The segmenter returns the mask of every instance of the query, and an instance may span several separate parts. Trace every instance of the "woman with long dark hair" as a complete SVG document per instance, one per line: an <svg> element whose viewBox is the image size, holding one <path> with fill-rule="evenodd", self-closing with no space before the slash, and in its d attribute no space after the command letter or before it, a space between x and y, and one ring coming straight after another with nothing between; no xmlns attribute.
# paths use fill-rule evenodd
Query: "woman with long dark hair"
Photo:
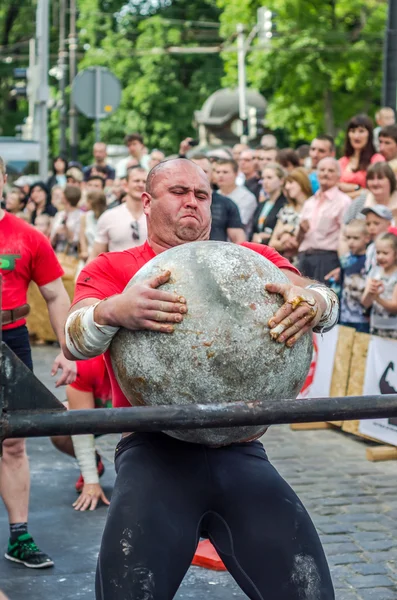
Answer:
<svg viewBox="0 0 397 600"><path fill-rule="evenodd" d="M377 153L373 141L373 121L365 114L353 116L348 123L345 141L344 156L338 160L341 168L341 176L339 188L353 198L357 197L366 186L366 172L369 166L377 162L382 162L385 160L383 156Z"/></svg>
<svg viewBox="0 0 397 600"><path fill-rule="evenodd" d="M28 215L31 224L34 225L36 217L42 214L46 214L52 217L56 214L57 210L51 203L51 198L47 187L45 183L41 181L38 181L33 184L30 189L29 198L24 212Z"/></svg>
<svg viewBox="0 0 397 600"><path fill-rule="evenodd" d="M65 158L61 156L56 156L53 161L53 174L49 178L47 182L47 186L50 192L55 185L59 185L63 188L65 187L67 182L66 179L66 172L68 168L68 162Z"/></svg>

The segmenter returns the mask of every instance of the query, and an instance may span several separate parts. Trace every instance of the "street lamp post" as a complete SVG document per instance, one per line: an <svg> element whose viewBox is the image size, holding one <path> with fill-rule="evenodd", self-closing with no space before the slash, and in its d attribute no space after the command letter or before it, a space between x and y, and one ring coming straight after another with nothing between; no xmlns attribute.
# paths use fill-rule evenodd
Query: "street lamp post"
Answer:
<svg viewBox="0 0 397 600"><path fill-rule="evenodd" d="M383 106L387 106L396 110L397 78L397 0L389 0L388 12L388 16L384 46L383 84L382 97L382 102Z"/></svg>
<svg viewBox="0 0 397 600"><path fill-rule="evenodd" d="M240 137L240 142L246 144L248 140L247 129L247 123L248 117L247 113L246 90L246 71L245 58L246 52L245 47L244 26L241 24L237 24L237 48L238 70L238 87L239 109L239 117L242 124L242 133Z"/></svg>
<svg viewBox="0 0 397 600"><path fill-rule="evenodd" d="M48 176L48 108L49 92L48 79L49 59L48 54L49 32L49 0L38 0L37 11L36 29L37 49L37 61L36 61L39 84L36 89L35 102L35 114L37 117L38 127L39 155L39 169L40 179L46 181Z"/></svg>

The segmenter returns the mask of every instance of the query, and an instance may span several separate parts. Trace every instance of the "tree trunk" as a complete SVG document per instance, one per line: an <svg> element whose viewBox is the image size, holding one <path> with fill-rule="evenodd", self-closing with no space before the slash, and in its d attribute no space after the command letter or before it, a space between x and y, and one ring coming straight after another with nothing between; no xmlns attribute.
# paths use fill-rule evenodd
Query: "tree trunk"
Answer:
<svg viewBox="0 0 397 600"><path fill-rule="evenodd" d="M335 124L333 107L332 102L332 93L330 89L325 89L323 94L324 106L324 121L326 133L331 136L335 137Z"/></svg>

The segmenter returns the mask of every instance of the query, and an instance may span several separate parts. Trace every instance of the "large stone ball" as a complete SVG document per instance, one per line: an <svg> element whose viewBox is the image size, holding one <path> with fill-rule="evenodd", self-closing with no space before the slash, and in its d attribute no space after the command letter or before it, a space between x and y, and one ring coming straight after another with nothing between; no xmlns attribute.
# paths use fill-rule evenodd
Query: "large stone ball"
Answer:
<svg viewBox="0 0 397 600"><path fill-rule="evenodd" d="M113 369L122 390L132 405L171 405L204 404L240 401L273 400L296 397L307 375L312 355L312 339L310 334L304 335L292 349L271 339L267 322L283 303L281 295L268 293L263 287L270 282L288 283L286 275L267 259L250 249L230 243L207 241L190 243L175 247L158 255L138 271L126 287L142 282L167 270L171 270L171 279L161 288L185 296L188 312L182 323L176 324L174 334L145 331L132 331L121 328L115 337L110 348ZM190 442L219 446L259 437L267 428L262 426L239 427L182 431L165 431L171 436Z"/></svg>

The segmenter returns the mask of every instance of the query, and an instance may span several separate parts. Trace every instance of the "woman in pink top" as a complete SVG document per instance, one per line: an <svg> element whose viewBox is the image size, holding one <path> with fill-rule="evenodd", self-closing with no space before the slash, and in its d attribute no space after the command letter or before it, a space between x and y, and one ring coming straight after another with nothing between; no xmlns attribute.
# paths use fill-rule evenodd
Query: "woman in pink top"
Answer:
<svg viewBox="0 0 397 600"><path fill-rule="evenodd" d="M369 165L377 162L381 162L385 160L381 154L377 154L373 142L373 124L371 119L366 115L358 115L349 120L345 142L344 156L338 160L341 168L341 175L339 189L353 198L357 197L361 192L361 188L366 188L366 172Z"/></svg>

